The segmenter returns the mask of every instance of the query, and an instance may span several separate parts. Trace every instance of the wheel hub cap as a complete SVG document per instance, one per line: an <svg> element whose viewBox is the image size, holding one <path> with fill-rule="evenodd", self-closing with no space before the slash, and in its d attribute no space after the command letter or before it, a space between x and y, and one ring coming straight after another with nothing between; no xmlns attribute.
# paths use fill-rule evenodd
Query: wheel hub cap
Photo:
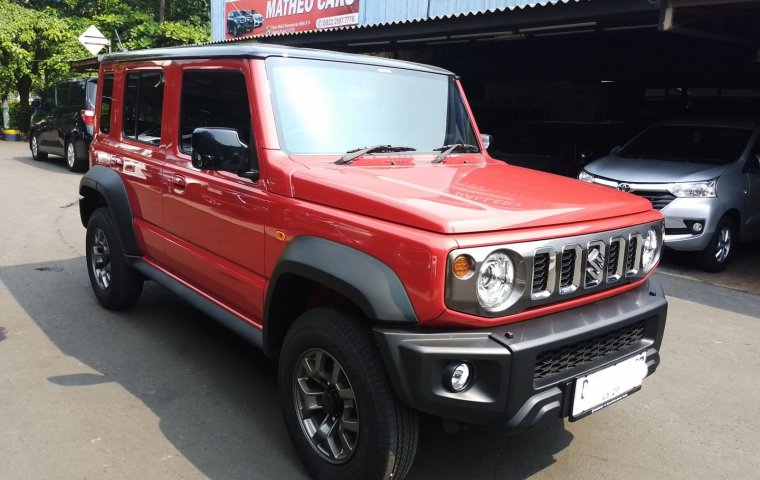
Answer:
<svg viewBox="0 0 760 480"><path fill-rule="evenodd" d="M32 138L32 147L31 145L32 152L34 156L37 156L38 150L37 139L34 135Z"/></svg>

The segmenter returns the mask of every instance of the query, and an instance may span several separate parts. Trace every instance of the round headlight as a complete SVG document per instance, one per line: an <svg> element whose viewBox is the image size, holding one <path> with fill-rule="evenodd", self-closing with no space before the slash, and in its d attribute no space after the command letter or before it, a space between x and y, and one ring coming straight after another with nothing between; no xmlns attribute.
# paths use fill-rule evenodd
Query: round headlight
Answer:
<svg viewBox="0 0 760 480"><path fill-rule="evenodd" d="M502 310L505 306L514 287L515 271L514 264L508 255L499 251L488 256L482 263L478 273L477 286L477 295L480 305L485 309L492 312Z"/></svg>
<svg viewBox="0 0 760 480"><path fill-rule="evenodd" d="M647 272L652 269L657 259L659 248L657 232L653 229L649 229L644 239L641 261L644 272Z"/></svg>

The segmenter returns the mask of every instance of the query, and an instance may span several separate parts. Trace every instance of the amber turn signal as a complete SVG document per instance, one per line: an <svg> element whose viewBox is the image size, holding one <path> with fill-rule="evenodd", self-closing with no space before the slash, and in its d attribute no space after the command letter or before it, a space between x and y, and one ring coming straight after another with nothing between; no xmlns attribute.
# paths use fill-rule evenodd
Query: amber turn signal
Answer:
<svg viewBox="0 0 760 480"><path fill-rule="evenodd" d="M469 278L473 275L474 271L474 267L475 263L473 258L468 255L458 255L454 260L452 267L453 272L456 277L460 279L465 280Z"/></svg>

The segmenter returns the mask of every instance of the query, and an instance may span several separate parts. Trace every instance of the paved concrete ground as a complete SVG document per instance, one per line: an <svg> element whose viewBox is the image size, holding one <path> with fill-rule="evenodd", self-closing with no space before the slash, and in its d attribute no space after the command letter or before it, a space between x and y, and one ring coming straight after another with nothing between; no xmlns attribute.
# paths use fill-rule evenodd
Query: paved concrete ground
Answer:
<svg viewBox="0 0 760 480"><path fill-rule="evenodd" d="M78 220L77 187L80 175L67 172L60 158L37 164L30 159L25 145L0 142L0 393L0 477L4 480L71 479L294 479L307 478L286 436L280 415L273 366L256 351L156 285L148 285L136 309L115 314L99 308L90 289L84 262L84 230ZM754 410L760 402L758 345L760 341L760 296L750 293L759 276L744 267L757 259L749 248L722 278L733 288L717 287L683 263L667 260L660 277L670 298L670 309L660 368L639 393L577 423L560 422L520 434L475 430L453 435L443 435L437 422L424 418L419 453L409 479L626 479L657 478L694 479L755 479L759 470L760 421Z"/></svg>

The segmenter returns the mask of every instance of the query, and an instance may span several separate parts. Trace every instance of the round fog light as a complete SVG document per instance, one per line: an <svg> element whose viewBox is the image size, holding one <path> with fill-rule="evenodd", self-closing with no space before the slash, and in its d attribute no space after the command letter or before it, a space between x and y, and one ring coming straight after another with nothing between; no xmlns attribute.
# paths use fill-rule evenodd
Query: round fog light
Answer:
<svg viewBox="0 0 760 480"><path fill-rule="evenodd" d="M452 363L447 369L448 374L446 379L450 390L457 393L464 391L468 387L471 376L471 367L466 363Z"/></svg>
<svg viewBox="0 0 760 480"><path fill-rule="evenodd" d="M692 226L692 230L693 232L698 233L702 231L703 227L702 223L698 222L695 222Z"/></svg>

